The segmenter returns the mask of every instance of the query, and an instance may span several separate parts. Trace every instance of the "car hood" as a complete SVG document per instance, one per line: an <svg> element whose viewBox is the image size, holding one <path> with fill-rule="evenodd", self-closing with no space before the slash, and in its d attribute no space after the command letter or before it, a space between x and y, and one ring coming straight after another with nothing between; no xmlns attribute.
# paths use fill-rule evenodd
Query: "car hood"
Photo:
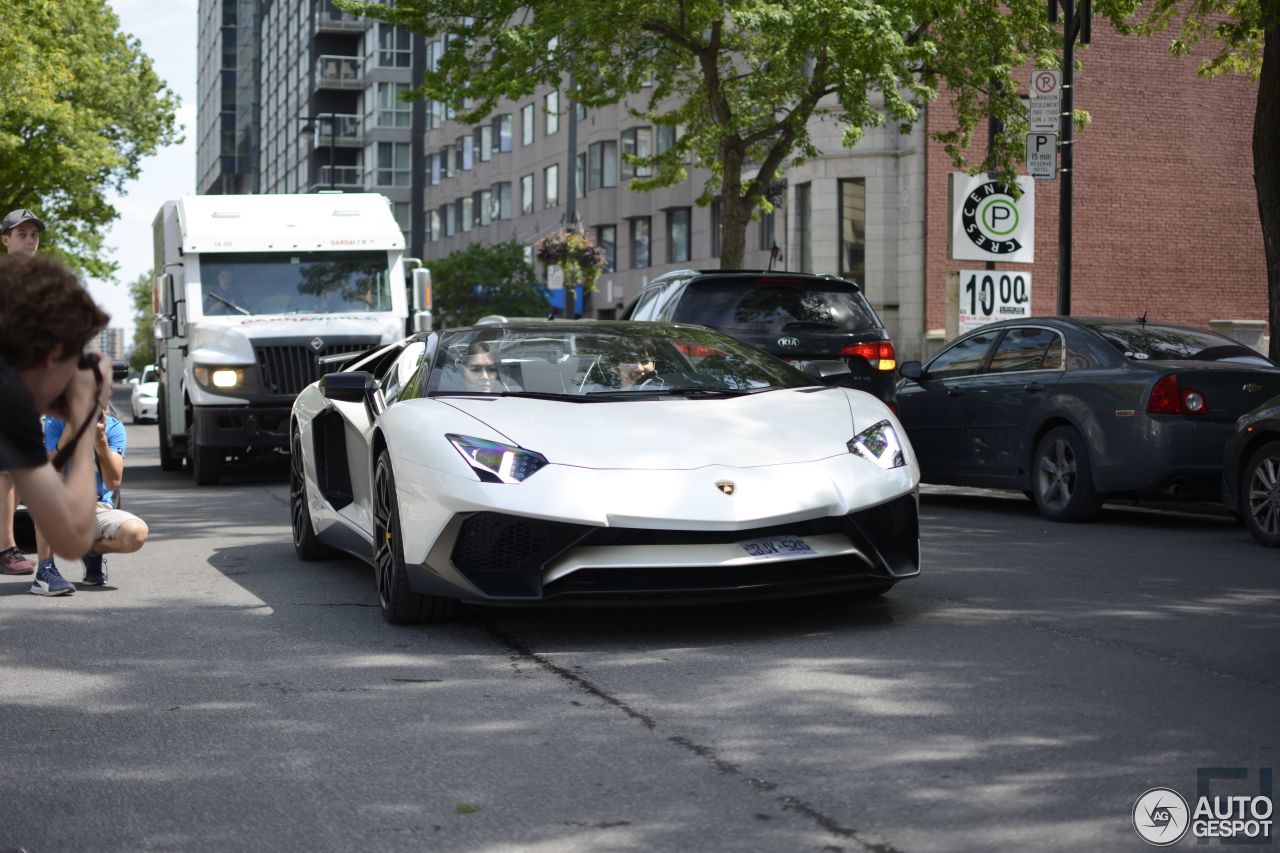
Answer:
<svg viewBox="0 0 1280 853"><path fill-rule="evenodd" d="M138 396L147 396L154 397L158 395L159 382L145 382L136 386Z"/></svg>
<svg viewBox="0 0 1280 853"><path fill-rule="evenodd" d="M514 397L441 397L436 399L474 417L519 446L542 453L552 463L604 469L691 469L715 465L749 467L817 460L848 452L846 443L859 431L890 415L886 407L868 395L839 389L775 391L735 398L671 398L593 403L573 403Z"/></svg>

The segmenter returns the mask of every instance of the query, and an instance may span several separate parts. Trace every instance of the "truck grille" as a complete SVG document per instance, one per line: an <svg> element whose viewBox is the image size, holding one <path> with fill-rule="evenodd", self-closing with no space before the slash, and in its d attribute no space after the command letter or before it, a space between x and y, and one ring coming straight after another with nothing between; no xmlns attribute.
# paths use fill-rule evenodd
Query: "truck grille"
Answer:
<svg viewBox="0 0 1280 853"><path fill-rule="evenodd" d="M380 342L375 339L326 344L319 352L306 345L272 345L254 347L264 389L267 393L294 396L323 375L323 369L317 360L324 356L358 352L376 347Z"/></svg>

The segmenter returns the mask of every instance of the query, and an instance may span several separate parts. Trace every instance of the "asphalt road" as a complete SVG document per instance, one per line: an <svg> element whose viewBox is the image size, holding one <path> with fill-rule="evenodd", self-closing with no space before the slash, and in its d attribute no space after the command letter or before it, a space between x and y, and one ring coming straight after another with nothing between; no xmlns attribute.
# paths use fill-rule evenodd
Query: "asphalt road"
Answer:
<svg viewBox="0 0 1280 853"><path fill-rule="evenodd" d="M223 486L197 489L187 475L159 471L154 426L129 426L126 506L149 521L153 537L141 553L109 559L110 586L54 600L28 595L29 579L0 577L0 847L31 851L250 850L615 851L648 850L1102 851L1147 849L1130 824L1133 803L1148 788L1166 785L1191 795L1199 768L1246 767L1255 793L1259 768L1275 768L1280 744L1280 554L1256 546L1242 529L1224 517L1113 508L1091 525L1048 525L1021 496L928 489L922 500L924 573L878 602L809 601L739 607L613 610L473 610L455 624L402 629L382 622L370 569L352 559L306 565L295 558L289 537L286 468L263 466L235 473Z"/></svg>

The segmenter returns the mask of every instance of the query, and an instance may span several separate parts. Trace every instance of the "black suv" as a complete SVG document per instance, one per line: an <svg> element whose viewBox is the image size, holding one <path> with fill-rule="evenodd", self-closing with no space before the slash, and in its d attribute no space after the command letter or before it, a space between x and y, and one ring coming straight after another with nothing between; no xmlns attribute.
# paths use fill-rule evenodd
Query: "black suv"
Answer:
<svg viewBox="0 0 1280 853"><path fill-rule="evenodd" d="M847 384L876 396L891 406L895 406L896 360L894 347L882 323L857 284L834 276L760 270L677 270L662 275L649 284L624 312L622 319L690 323L716 329L800 367L804 362L818 360L841 360L848 364L852 374Z"/></svg>

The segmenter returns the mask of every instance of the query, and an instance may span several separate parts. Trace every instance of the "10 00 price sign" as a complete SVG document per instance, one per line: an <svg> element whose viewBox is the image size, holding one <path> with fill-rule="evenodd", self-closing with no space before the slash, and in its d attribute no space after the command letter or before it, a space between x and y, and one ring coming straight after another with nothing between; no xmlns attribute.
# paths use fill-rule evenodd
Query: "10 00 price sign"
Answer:
<svg viewBox="0 0 1280 853"><path fill-rule="evenodd" d="M960 273L959 311L958 316L960 333L1000 320L1030 317L1031 307L1031 277L1030 273L989 270L965 270Z"/></svg>

